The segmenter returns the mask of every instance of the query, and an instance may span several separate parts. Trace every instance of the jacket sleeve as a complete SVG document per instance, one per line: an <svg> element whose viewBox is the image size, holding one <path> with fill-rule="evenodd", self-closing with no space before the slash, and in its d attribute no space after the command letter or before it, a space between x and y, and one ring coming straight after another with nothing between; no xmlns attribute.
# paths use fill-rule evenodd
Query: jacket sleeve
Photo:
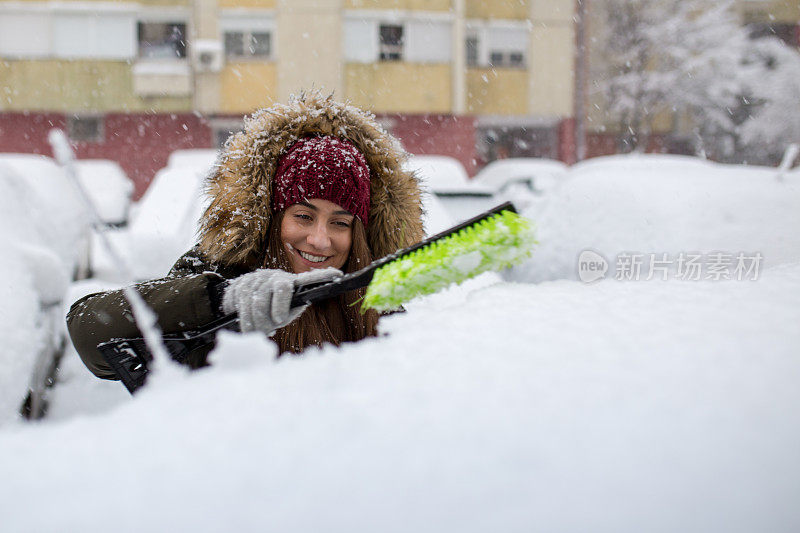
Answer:
<svg viewBox="0 0 800 533"><path fill-rule="evenodd" d="M199 328L219 317L214 289L226 278L206 268L207 264L188 254L180 259L167 277L137 284L135 288L158 317L157 322L163 333L175 333ZM122 289L88 295L73 304L67 316L67 329L77 352L88 369L98 377L105 379L116 379L116 375L97 349L98 345L116 338L142 337L141 333L135 323L131 309Z"/></svg>

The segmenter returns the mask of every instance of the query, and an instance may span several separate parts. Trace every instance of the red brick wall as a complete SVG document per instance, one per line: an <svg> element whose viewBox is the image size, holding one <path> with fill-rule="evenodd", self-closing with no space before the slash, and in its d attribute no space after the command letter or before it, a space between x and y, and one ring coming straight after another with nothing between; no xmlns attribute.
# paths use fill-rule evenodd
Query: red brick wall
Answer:
<svg viewBox="0 0 800 533"><path fill-rule="evenodd" d="M100 142L81 142L73 143L78 159L96 158L116 160L133 181L136 188L135 197L139 198L143 194L158 169L165 167L170 152L178 149L195 148L208 148L212 146L212 136L210 128L206 120L193 114L106 114L104 118L104 139ZM47 140L48 132L53 128L66 129L67 120L65 114L45 113L0 113L0 152L31 153L53 155Z"/></svg>
<svg viewBox="0 0 800 533"><path fill-rule="evenodd" d="M157 171L166 165L169 154L174 150L212 147L212 130L206 118L192 114L130 114L110 113L103 116L104 138L101 142L73 142L78 159L96 158L116 160L134 182L136 189L135 198L141 197ZM476 172L476 144L475 123L472 117L455 117L447 115L387 115L379 118L394 135L398 137L410 153L446 155L456 158L463 164L469 176ZM19 112L15 113L0 113L0 152L30 153L53 155L46 137L52 128L67 129L67 117L62 113Z"/></svg>
<svg viewBox="0 0 800 533"><path fill-rule="evenodd" d="M558 159L569 165L575 164L576 160L575 127L575 118L564 118L558 126Z"/></svg>
<svg viewBox="0 0 800 533"><path fill-rule="evenodd" d="M169 114L147 115L115 114L105 116L105 141L101 143L78 143L76 147L77 157L116 159L136 185L137 198L143 194L156 172L166 165L169 154L177 149L202 148L210 148L212 140L211 130L206 120L193 114Z"/></svg>
<svg viewBox="0 0 800 533"><path fill-rule="evenodd" d="M587 158L615 154L617 151L617 138L615 134L599 133L591 133L587 135L586 145L587 147Z"/></svg>
<svg viewBox="0 0 800 533"><path fill-rule="evenodd" d="M66 125L65 115L61 114L47 113L0 113L0 152L19 153L27 153L51 155L51 150L47 141L48 133L53 128L65 129Z"/></svg>

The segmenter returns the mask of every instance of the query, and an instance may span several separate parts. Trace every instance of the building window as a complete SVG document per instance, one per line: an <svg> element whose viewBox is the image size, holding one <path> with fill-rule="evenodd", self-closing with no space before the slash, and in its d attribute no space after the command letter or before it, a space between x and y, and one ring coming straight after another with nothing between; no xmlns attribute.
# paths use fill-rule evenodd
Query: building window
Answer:
<svg viewBox="0 0 800 533"><path fill-rule="evenodd" d="M269 58L271 54L271 33L262 31L228 31L224 33L225 53L227 58L249 58L253 57L262 58Z"/></svg>
<svg viewBox="0 0 800 533"><path fill-rule="evenodd" d="M403 44L403 25L397 25L381 24L379 28L380 43L379 58L382 61L398 61L402 60Z"/></svg>
<svg viewBox="0 0 800 533"><path fill-rule="evenodd" d="M85 116L71 115L67 121L67 129L70 140L80 142L101 142L104 140L103 117L99 116Z"/></svg>
<svg viewBox="0 0 800 533"><path fill-rule="evenodd" d="M178 22L163 23L147 22L138 22L138 57L148 59L174 59L186 57L186 24Z"/></svg>
<svg viewBox="0 0 800 533"><path fill-rule="evenodd" d="M479 42L477 36L470 36L466 38L466 62L467 66L472 67L478 66L479 60Z"/></svg>
<svg viewBox="0 0 800 533"><path fill-rule="evenodd" d="M490 54L490 58L489 62L491 67L501 67L520 68L524 68L524 56L522 52L505 51L492 51Z"/></svg>
<svg viewBox="0 0 800 533"><path fill-rule="evenodd" d="M509 66L516 67L524 67L524 57L522 52L508 52L508 58Z"/></svg>
<svg viewBox="0 0 800 533"><path fill-rule="evenodd" d="M519 24L511 24L507 22L492 24L474 23L467 26L467 32L465 40L467 67L511 68L522 69L526 68L527 56L527 50L529 46L529 29Z"/></svg>

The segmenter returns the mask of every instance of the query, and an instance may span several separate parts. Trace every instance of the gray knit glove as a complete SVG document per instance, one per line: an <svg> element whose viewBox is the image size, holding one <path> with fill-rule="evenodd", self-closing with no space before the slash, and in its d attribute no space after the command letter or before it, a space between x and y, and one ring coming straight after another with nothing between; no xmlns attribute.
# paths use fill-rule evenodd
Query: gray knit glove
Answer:
<svg viewBox="0 0 800 533"><path fill-rule="evenodd" d="M225 290L222 302L223 311L227 314L238 313L241 332L262 331L271 336L274 331L285 326L300 316L308 305L290 308L291 300L295 289L306 285L331 281L342 276L342 272L333 268L315 269L304 273L296 274L277 269L261 269L243 275L231 281Z"/></svg>

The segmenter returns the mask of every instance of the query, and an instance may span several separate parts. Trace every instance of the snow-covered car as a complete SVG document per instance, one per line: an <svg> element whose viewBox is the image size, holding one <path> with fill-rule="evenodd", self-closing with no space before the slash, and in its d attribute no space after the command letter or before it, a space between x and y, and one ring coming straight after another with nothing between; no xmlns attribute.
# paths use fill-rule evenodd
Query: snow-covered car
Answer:
<svg viewBox="0 0 800 533"><path fill-rule="evenodd" d="M457 222L468 219L492 207L495 203L494 192L491 188L477 184L470 180L462 164L453 157L437 155L412 155L404 164L404 169L412 171L420 178L423 187L437 197L449 212L453 220Z"/></svg>
<svg viewBox="0 0 800 533"><path fill-rule="evenodd" d="M15 419L29 389L37 391L28 398L34 403L27 407L34 416L41 414L44 405L36 405L42 398L44 379L51 369L61 342L60 334L63 321L60 304L69 283L82 260L81 251L88 236L88 225L76 192L59 166L45 156L10 154L0 154L0 247L3 251L3 281L0 285L0 373L0 425Z"/></svg>
<svg viewBox="0 0 800 533"><path fill-rule="evenodd" d="M134 279L149 279L163 276L181 254L193 246L199 218L206 206L202 190L205 167L189 166L185 168L168 166L158 171L142 198L137 202L128 226L122 230L105 233L111 244L123 260ZM132 281L120 279L123 274L102 244L95 241L93 248L93 268L98 277L123 281Z"/></svg>
<svg viewBox="0 0 800 533"><path fill-rule="evenodd" d="M800 228L800 184L791 180L779 181L776 168L739 165L726 165L687 156L633 154L601 157L576 164L570 169L568 179L523 213L536 223L540 244L529 261L514 270L514 279L531 282L561 279L579 279L578 257L588 249L602 257L609 269L604 275L609 278L621 275L615 268L625 266L615 263L620 257L641 261L640 272L643 278L660 278L667 267L673 275L684 262L702 252L704 262L712 260L716 253L725 253L719 258L736 263L739 253L754 258L756 253L774 265L800 261L800 233L786 228ZM658 268L653 272L648 268L658 262Z"/></svg>
<svg viewBox="0 0 800 533"><path fill-rule="evenodd" d="M122 493L139 530L162 530L174 523L196 531L239 530L432 531L796 531L800 525L797 444L800 433L800 349L800 235L800 181L775 179L775 169L618 156L575 166L564 184L542 197L541 209L528 212L541 231L533 257L540 275L549 262L557 268L547 283L490 281L444 291L410 302L405 311L380 318L380 337L310 350L302 356L277 358L277 346L264 335L221 332L208 369L187 373L163 361L144 391L129 397L120 383L101 382L85 371L53 391L58 418L30 428L0 428L0 499L5 505L2 526L11 531L101 531L109 528L84 508L87 500L104 509L118 509ZM611 260L618 251L665 252L720 250L762 251L765 269L757 281L712 280L644 282L601 280L588 284L574 279L579 250L590 246ZM56 513L31 513L30 501L60 502Z"/></svg>
<svg viewBox="0 0 800 533"><path fill-rule="evenodd" d="M193 245L195 240L196 225L205 206L202 188L204 179L211 170L218 154L216 149L187 149L172 152L165 167L158 171L141 199L132 205L128 227L104 233L111 245L124 262L133 279L149 279L164 276L176 259ZM92 265L95 276L102 279L123 282L134 281L127 279L101 241L94 239L92 250Z"/></svg>
<svg viewBox="0 0 800 533"><path fill-rule="evenodd" d="M473 177L473 181L477 184L488 187L497 193L507 193L521 186L523 190L535 194L540 194L550 189L566 175L568 167L565 163L556 160L539 158L510 158L492 161L485 166Z"/></svg>
<svg viewBox="0 0 800 533"><path fill-rule="evenodd" d="M475 175L473 181L494 191L498 201L511 201L519 211L525 210L539 202L544 194L550 191L565 180L568 168L563 162L548 159L536 158L509 158L490 162Z"/></svg>
<svg viewBox="0 0 800 533"><path fill-rule="evenodd" d="M422 196L423 218L423 227L426 236L431 236L441 232L453 226L455 222L441 200L435 195L427 191L423 191Z"/></svg>
<svg viewBox="0 0 800 533"><path fill-rule="evenodd" d="M95 159L74 160L74 167L81 184L95 207L102 222L109 226L121 227L126 225L128 221L129 211L134 191L134 184L117 162L111 160Z"/></svg>
<svg viewBox="0 0 800 533"><path fill-rule="evenodd" d="M210 170L215 162L218 155L219 151L215 149L182 149L171 152L167 162L167 167L174 168L198 168L202 170Z"/></svg>
<svg viewBox="0 0 800 533"><path fill-rule="evenodd" d="M70 271L70 277L83 278L88 256L88 251L90 231L89 218L74 184L70 182L66 173L52 158L42 155L1 153L0 158L0 165L5 166L10 174L8 180L24 181L38 200L40 208L36 213L47 213L46 221L34 216L27 218L41 234L43 245L55 253L59 259Z"/></svg>
<svg viewBox="0 0 800 533"><path fill-rule="evenodd" d="M422 181L423 185L435 193L459 191L470 188L469 178L462 164L456 159L452 157L439 155L411 155L404 164L405 169L415 171Z"/></svg>

